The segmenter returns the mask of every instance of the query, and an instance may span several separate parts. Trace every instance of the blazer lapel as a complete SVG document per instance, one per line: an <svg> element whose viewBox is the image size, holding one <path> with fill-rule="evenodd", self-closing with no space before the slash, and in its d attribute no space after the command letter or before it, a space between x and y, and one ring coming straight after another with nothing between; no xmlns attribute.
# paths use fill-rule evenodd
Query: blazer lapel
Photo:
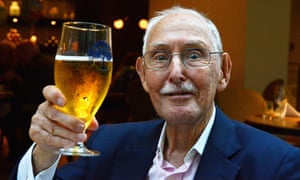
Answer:
<svg viewBox="0 0 300 180"><path fill-rule="evenodd" d="M236 174L237 175L240 168L238 164L236 164L229 159L236 154L241 148L237 138L238 137L236 133L235 129L230 120L217 108L215 123L213 127L203 154L200 161L195 178L196 179L235 179Z"/></svg>
<svg viewBox="0 0 300 180"><path fill-rule="evenodd" d="M235 179L236 176L240 168L238 165L233 163L229 160L215 148L213 147L208 147L206 152L203 156L200 162L197 172L195 176L195 179L215 179L213 180L222 179Z"/></svg>
<svg viewBox="0 0 300 180"><path fill-rule="evenodd" d="M146 178L148 171L152 164L153 159L155 155L159 138L164 121L159 121L155 127L151 132L146 131L142 131L144 139L137 138L135 137L139 137L138 135L133 138L129 140L131 145L125 148L120 150L115 156L114 164L112 172L112 176L111 179L137 180L144 179Z"/></svg>
<svg viewBox="0 0 300 180"><path fill-rule="evenodd" d="M148 171L152 164L153 159L155 155L156 148L150 148L146 149L135 149L124 151L118 154L117 153L115 165L113 171L117 173L112 173L112 178L110 179L118 179L116 180L123 179L137 180L144 179L147 175ZM156 147L156 143L155 146Z"/></svg>

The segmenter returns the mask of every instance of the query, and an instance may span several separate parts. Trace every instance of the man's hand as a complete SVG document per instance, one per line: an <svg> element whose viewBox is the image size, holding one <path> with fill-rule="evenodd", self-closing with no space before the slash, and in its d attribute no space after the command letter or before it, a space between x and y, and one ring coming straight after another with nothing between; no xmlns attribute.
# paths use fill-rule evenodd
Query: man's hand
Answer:
<svg viewBox="0 0 300 180"><path fill-rule="evenodd" d="M51 166L55 161L59 157L57 152L60 148L73 146L77 142L81 142L86 141L87 135L83 131L85 125L83 121L73 116L64 113L54 108L54 105L63 107L67 101L59 89L54 86L46 86L43 90L43 94L46 99L46 101L40 104L35 114L33 115L29 132L30 138L37 144L33 152L33 158L32 160L35 174ZM96 130L98 127L98 121L94 118L91 124L88 129L91 130Z"/></svg>

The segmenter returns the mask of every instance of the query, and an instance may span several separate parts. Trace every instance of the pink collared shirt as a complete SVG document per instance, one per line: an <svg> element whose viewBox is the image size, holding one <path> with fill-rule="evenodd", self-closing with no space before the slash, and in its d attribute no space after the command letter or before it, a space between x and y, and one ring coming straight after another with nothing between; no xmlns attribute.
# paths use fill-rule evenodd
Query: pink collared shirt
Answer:
<svg viewBox="0 0 300 180"><path fill-rule="evenodd" d="M195 175L202 155L209 135L211 131L215 118L215 109L214 107L212 115L206 127L201 135L197 141L194 145L189 151L186 155L184 159L184 163L180 167L176 167L167 161L163 157L163 151L165 139L165 133L166 123L162 130L158 144L156 155L153 160L153 164L148 173L148 179L151 180L189 180L193 179Z"/></svg>
<svg viewBox="0 0 300 180"><path fill-rule="evenodd" d="M150 180L189 180L193 179L193 178L196 173L197 168L200 161L201 156L196 152L194 150L193 156L185 160L183 164L179 167L177 168L161 157L158 152L153 161L153 165L149 171L148 175L149 179Z"/></svg>

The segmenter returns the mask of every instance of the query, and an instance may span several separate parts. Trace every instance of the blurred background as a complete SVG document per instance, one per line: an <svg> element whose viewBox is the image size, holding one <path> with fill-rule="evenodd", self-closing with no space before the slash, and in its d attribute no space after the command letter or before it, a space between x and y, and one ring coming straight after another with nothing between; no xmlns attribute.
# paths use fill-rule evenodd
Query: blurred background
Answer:
<svg viewBox="0 0 300 180"><path fill-rule="evenodd" d="M14 164L31 143L27 133L31 117L38 104L44 100L41 94L42 87L48 84L53 84L53 63L63 21L75 20L96 22L112 26L114 68L114 76L112 85L109 94L96 117L100 123L114 123L152 119L156 117L148 97L143 91L138 81L134 68L135 58L141 55L143 34L149 19L156 11L176 5L193 8L203 12L215 22L222 36L224 50L230 53L233 64L233 71L229 89L241 88L250 89L262 94L266 86L274 80L279 79L283 80L288 93L289 101L296 109L300 111L300 22L300 0L202 0L198 1L190 0L111 0L107 1L101 0L0 0L0 102L1 166L2 176L6 178Z"/></svg>

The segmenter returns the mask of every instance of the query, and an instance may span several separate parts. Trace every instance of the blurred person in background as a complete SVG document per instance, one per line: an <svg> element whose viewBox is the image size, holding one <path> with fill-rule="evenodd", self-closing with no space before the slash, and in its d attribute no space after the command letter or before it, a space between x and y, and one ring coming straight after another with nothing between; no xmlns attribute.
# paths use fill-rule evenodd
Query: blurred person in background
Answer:
<svg viewBox="0 0 300 180"><path fill-rule="evenodd" d="M38 46L34 44L27 40L22 40L16 47L14 51L14 59L13 59L15 66L14 68L15 72L19 78L19 82L12 90L14 94L11 104L11 110L8 115L4 118L4 132L8 140L9 148L10 159L14 161L18 159L25 151L32 142L29 137L27 131L28 133L30 122L30 117L34 114L35 110L39 104L43 101L43 97L40 93L45 85L52 83L53 85L53 62L54 60L47 56L40 54Z"/></svg>

